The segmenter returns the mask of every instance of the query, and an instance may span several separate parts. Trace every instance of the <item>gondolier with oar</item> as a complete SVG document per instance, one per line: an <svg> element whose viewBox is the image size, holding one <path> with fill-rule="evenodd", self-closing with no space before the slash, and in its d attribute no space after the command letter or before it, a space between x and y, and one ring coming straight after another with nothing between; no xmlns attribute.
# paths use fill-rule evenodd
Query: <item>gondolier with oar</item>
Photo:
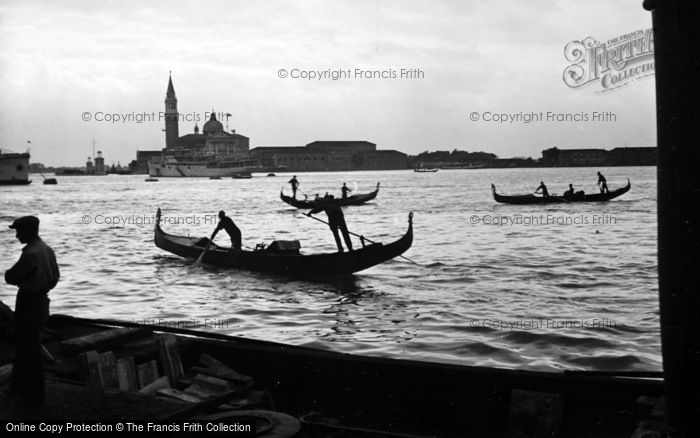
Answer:
<svg viewBox="0 0 700 438"><path fill-rule="evenodd" d="M352 251L353 249L350 237L341 207L333 202L335 196L331 195L328 195L318 200L318 207L305 214L309 216L324 210L328 218L328 224L332 232L338 248L338 252L343 252L343 247L339 235L339 231L343 233L343 238L347 247L348 251Z"/></svg>
<svg viewBox="0 0 700 438"><path fill-rule="evenodd" d="M535 193L539 193L541 190L543 198L544 197L549 197L548 189L547 188L543 181L541 181L540 185L535 191Z"/></svg>
<svg viewBox="0 0 700 438"><path fill-rule="evenodd" d="M349 192L353 191L347 187L345 182L344 181L342 188L341 186L342 197L343 199L347 198L348 194L348 192Z"/></svg>
<svg viewBox="0 0 700 438"><path fill-rule="evenodd" d="M220 230L224 229L228 234L231 240L232 246L233 249L240 250L242 245L242 238L240 229L236 225L231 218L226 216L223 210L218 213L219 223L217 227L211 236L210 241L213 241L216 235Z"/></svg>
<svg viewBox="0 0 700 438"><path fill-rule="evenodd" d="M598 178L598 184L601 193L609 193L609 189L608 188L606 178L600 173L602 172L597 172Z"/></svg>
<svg viewBox="0 0 700 438"><path fill-rule="evenodd" d="M299 181L297 180L296 175L293 175L293 178L288 181L289 184L291 184L293 194L292 198L296 199L296 193L299 185Z"/></svg>

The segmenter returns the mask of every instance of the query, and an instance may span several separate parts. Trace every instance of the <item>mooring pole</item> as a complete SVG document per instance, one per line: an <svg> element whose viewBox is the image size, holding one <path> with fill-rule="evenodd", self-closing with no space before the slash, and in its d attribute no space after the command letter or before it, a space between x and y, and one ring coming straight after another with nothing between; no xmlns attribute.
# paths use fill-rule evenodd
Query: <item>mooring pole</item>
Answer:
<svg viewBox="0 0 700 438"><path fill-rule="evenodd" d="M700 130L700 5L694 0L644 0L644 8L651 11L654 35L658 164L658 227L659 295L662 350L666 399L666 418L673 437L700 437L700 214Z"/></svg>

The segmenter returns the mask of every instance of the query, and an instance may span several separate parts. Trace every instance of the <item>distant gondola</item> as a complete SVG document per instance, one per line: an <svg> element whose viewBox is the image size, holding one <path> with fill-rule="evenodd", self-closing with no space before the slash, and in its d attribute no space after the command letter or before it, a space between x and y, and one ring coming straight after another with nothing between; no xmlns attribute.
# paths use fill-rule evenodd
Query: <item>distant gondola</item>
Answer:
<svg viewBox="0 0 700 438"><path fill-rule="evenodd" d="M572 197L557 196L553 195L547 197L541 196L536 196L532 194L522 195L500 195L496 193L495 185L491 184L494 201L501 203L526 205L524 204L539 204L558 203L581 202L602 202L611 200L622 195L630 190L631 184L628 178L628 185L606 193L580 194L576 194Z"/></svg>
<svg viewBox="0 0 700 438"><path fill-rule="evenodd" d="M332 202L338 205L343 206L361 205L376 198L379 188L380 183L377 183L376 189L372 192L365 194L358 194L343 198L335 198ZM280 197L285 203L301 209L314 209L317 205L314 199L307 199L303 200L294 198L290 196L284 195L283 191L280 192Z"/></svg>
<svg viewBox="0 0 700 438"><path fill-rule="evenodd" d="M322 277L336 275L348 275L374 266L399 256L411 247L413 238L412 213L409 213L408 228L403 237L389 244L373 243L352 251L314 254L300 254L298 242L294 241L297 245L293 245L288 242L274 242L265 249L247 250L236 250L212 244L203 256L202 263L225 268L237 268L305 277ZM198 259L210 243L209 239L184 236L176 236L165 233L160 226L161 211L159 208L156 215L155 238L155 246L183 257Z"/></svg>

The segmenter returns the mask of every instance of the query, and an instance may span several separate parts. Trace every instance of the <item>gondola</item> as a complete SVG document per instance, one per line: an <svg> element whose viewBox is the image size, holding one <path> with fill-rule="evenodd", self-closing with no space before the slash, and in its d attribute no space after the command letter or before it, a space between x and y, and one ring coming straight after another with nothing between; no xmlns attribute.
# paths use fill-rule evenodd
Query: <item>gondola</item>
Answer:
<svg viewBox="0 0 700 438"><path fill-rule="evenodd" d="M379 189L380 183L378 182L375 190L372 192L364 194L358 194L350 196L346 198L336 198L332 201L337 205L344 206L361 205L376 198ZM297 208L304 209L314 209L318 204L312 199L303 199L305 200L298 199L285 195L282 190L280 193L280 198L286 203Z"/></svg>
<svg viewBox="0 0 700 438"><path fill-rule="evenodd" d="M192 330L192 324L181 327L172 319L149 322L97 320L52 314L43 343L55 361L47 366L47 402L44 411L23 413L0 393L0 406L7 418L78 422L148 421L166 424L179 423L206 416L220 404L257 403L237 415L244 417L253 412L297 418L301 434L283 433L278 422L276 437L390 437L401 438L450 437L554 436L571 437L632 436L638 422L651 417L649 408L638 400L657 400L663 393L662 373L552 372L515 370L358 355L225 335L218 330L211 332ZM107 381L110 356L128 365L130 358L140 368L152 361L157 367L156 377L175 373L180 363L185 376L171 382L180 392L203 372L227 380L232 373L236 390L210 396L202 402L178 402L170 397L176 390L158 390L156 397L127 391L110 390ZM12 347L0 339L0 365L7 362ZM204 354L219 361L221 371L205 368L202 361ZM92 363L91 374L80 373L81 362ZM230 407L219 415L235 418L236 412ZM265 397L254 403L253 393L266 393ZM94 334L92 343L75 341ZM119 387L130 376L119 374ZM90 354L99 360L89 362Z"/></svg>
<svg viewBox="0 0 700 438"><path fill-rule="evenodd" d="M493 196L495 201L500 203L525 205L526 204L570 203L571 202L604 202L618 197L629 191L632 186L628 178L627 185L612 191L605 193L584 194L578 191L574 196L569 198L562 196L551 195L547 197L537 196L533 194L521 195L501 195L496 192L495 185L491 185Z"/></svg>
<svg viewBox="0 0 700 438"><path fill-rule="evenodd" d="M361 271L399 256L411 247L413 238L412 213L408 216L408 228L403 237L389 244L369 243L354 251L316 254L300 254L299 241L274 241L266 248L257 248L253 250L235 250L211 244L202 259L202 263L225 268L239 268L257 271L270 272L295 276L312 277L346 275ZM167 234L160 228L161 211L159 208L156 215L155 236L155 246L182 257L198 259L211 242L206 238L178 236Z"/></svg>

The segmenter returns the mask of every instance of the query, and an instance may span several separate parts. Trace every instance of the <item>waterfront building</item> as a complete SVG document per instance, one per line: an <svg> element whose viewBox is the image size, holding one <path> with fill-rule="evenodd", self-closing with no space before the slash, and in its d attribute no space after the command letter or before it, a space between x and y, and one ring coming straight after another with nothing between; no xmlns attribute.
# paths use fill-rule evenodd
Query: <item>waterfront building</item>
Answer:
<svg viewBox="0 0 700 438"><path fill-rule="evenodd" d="M631 147L615 148L610 151L603 149L561 149L554 147L542 151L542 157L539 163L544 166L565 167L608 166L639 166L656 165L656 156L657 152L655 147Z"/></svg>
<svg viewBox="0 0 700 438"><path fill-rule="evenodd" d="M262 146L251 149L251 157L257 159L260 165L266 169L285 169L289 171L339 171L362 170L385 170L404 169L408 168L408 156L401 152L393 150L376 150L376 144L366 141L315 141L303 146Z"/></svg>

